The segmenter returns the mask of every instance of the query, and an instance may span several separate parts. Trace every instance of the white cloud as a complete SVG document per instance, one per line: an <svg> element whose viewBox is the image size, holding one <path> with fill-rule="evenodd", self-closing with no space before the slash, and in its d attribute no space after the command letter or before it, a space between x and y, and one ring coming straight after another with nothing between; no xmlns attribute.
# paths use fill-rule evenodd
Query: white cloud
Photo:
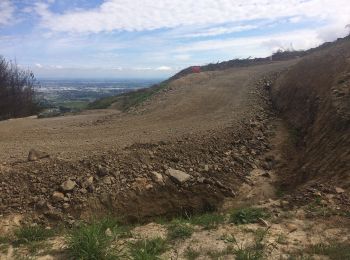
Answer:
<svg viewBox="0 0 350 260"><path fill-rule="evenodd" d="M14 13L15 9L12 3L8 0L1 0L0 3L0 26L9 24L14 18Z"/></svg>
<svg viewBox="0 0 350 260"><path fill-rule="evenodd" d="M172 70L172 68L168 66L162 66L158 67L154 70L161 71L168 71Z"/></svg>
<svg viewBox="0 0 350 260"><path fill-rule="evenodd" d="M231 33L245 31L257 28L257 26L255 25L242 25L240 26L232 26L222 27L215 27L200 31L201 32L196 32L188 34L183 35L183 37L195 38L196 37L202 37L215 36L225 34L229 34Z"/></svg>
<svg viewBox="0 0 350 260"><path fill-rule="evenodd" d="M266 19L270 20L285 17L302 16L308 18L317 18L321 21L326 21L331 17L336 17L341 14L348 16L350 12L350 6L348 0L335 0L331 1L323 0L290 0L286 1L274 0L261 0L257 2L256 0L220 0L216 1L208 0L189 0L185 1L165 0L160 1L148 0L107 0L95 9L69 11L63 14L56 14L50 11L48 5L42 4L37 4L37 11L43 18L42 25L54 31L99 33L98 32L119 30L134 31L151 30L165 28L173 28L181 26L206 25L219 24L230 22L239 22L260 19Z"/></svg>
<svg viewBox="0 0 350 260"><path fill-rule="evenodd" d="M36 63L35 66L37 68L43 68L43 65L39 64L41 63Z"/></svg>

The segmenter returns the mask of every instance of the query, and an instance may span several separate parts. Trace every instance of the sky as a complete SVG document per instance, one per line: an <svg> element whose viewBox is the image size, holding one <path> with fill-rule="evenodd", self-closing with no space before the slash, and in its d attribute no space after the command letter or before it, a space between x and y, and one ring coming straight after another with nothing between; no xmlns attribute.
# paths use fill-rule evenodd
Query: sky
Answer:
<svg viewBox="0 0 350 260"><path fill-rule="evenodd" d="M237 58L264 57L279 49L306 49L317 46L324 42L345 36L349 33L350 15L350 7L349 0L191 0L0 0L0 54L7 59L15 61L21 67L32 70L37 78L165 78L188 66L205 64Z"/></svg>

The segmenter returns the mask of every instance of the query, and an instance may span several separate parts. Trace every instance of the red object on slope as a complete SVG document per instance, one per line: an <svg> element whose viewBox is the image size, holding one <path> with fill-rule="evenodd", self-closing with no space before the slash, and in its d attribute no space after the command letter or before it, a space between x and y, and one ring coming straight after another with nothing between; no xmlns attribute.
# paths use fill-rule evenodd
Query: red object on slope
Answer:
<svg viewBox="0 0 350 260"><path fill-rule="evenodd" d="M199 66L193 66L192 68L192 72L195 73L200 73L201 71L201 67Z"/></svg>

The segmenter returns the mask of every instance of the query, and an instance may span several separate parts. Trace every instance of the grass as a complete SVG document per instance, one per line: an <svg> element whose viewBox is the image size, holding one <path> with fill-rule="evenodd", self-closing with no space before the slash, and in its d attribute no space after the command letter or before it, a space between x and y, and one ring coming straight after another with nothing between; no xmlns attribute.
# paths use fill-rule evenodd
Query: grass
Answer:
<svg viewBox="0 0 350 260"><path fill-rule="evenodd" d="M197 251L189 247L188 247L184 253L185 258L188 260L194 260L196 259L200 256L200 252Z"/></svg>
<svg viewBox="0 0 350 260"><path fill-rule="evenodd" d="M137 90L119 95L110 97L102 98L95 101L91 103L86 107L89 109L104 109L109 108L113 103L119 109L123 111L125 111L132 107L136 106L142 103L158 92L165 88L166 88L167 84L163 83L161 83L150 88Z"/></svg>
<svg viewBox="0 0 350 260"><path fill-rule="evenodd" d="M235 224L237 225L241 224L256 223L258 222L260 218L269 218L270 216L264 209L258 208L241 208L243 209L238 209L233 211L230 215L230 222Z"/></svg>
<svg viewBox="0 0 350 260"><path fill-rule="evenodd" d="M34 242L38 242L43 241L53 236L54 235L54 231L50 229L46 229L42 226L39 225L35 226L23 226L19 228L14 232L16 239L15 244L17 245L24 244L28 244Z"/></svg>
<svg viewBox="0 0 350 260"><path fill-rule="evenodd" d="M138 241L134 244L131 245L131 249L130 251L132 259L137 260L155 260L160 259L159 256L167 250L167 245L165 240L161 238L154 238L156 239L144 240Z"/></svg>
<svg viewBox="0 0 350 260"><path fill-rule="evenodd" d="M168 226L168 239L171 240L190 238L193 232L193 228L187 223L180 220L173 220Z"/></svg>
<svg viewBox="0 0 350 260"><path fill-rule="evenodd" d="M348 243L335 243L327 244L321 243L312 246L309 248L308 253L326 256L333 260L337 260L350 259L350 244Z"/></svg>
<svg viewBox="0 0 350 260"><path fill-rule="evenodd" d="M225 221L225 217L222 215L215 213L206 213L202 215L198 215L190 219L190 223L196 225L201 226L205 229L212 229L217 228L217 226Z"/></svg>
<svg viewBox="0 0 350 260"><path fill-rule="evenodd" d="M113 248L112 244L120 235L119 223L115 220L110 218L106 218L99 221L93 221L89 224L83 224L78 227L74 229L68 234L67 239L68 254L74 259L89 260L95 260L99 259L104 260L121 259L123 256L121 248ZM112 231L112 236L108 235L106 231L108 229Z"/></svg>

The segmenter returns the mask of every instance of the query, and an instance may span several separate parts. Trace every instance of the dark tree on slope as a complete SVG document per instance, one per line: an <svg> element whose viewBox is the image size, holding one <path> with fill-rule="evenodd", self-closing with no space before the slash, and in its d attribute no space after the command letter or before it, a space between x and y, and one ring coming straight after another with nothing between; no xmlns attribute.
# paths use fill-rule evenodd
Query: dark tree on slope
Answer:
<svg viewBox="0 0 350 260"><path fill-rule="evenodd" d="M37 82L32 72L28 70L23 70L18 67L16 63L11 62L7 61L0 55L0 120L16 117L20 117L27 116L31 115L36 112L36 107L34 97L34 89L37 83Z"/></svg>

